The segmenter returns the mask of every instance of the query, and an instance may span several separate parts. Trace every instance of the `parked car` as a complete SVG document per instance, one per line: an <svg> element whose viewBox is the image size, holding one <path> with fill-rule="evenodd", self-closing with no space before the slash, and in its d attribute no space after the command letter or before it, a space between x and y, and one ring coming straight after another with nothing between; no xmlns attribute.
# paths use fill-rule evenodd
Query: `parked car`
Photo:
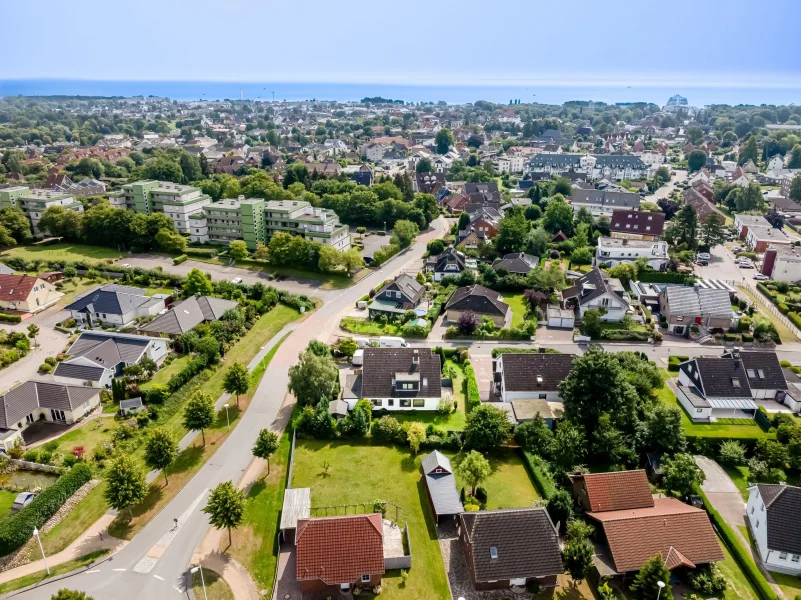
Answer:
<svg viewBox="0 0 801 600"><path fill-rule="evenodd" d="M770 278L769 276L762 274L758 273L753 276L753 279L762 281L763 280L769 280Z"/></svg>
<svg viewBox="0 0 801 600"><path fill-rule="evenodd" d="M358 349L354 354L352 358L352 364L355 366L363 366L364 349Z"/></svg>
<svg viewBox="0 0 801 600"><path fill-rule="evenodd" d="M708 266L708 260L701 259L697 259L696 262L699 266Z"/></svg>
<svg viewBox="0 0 801 600"><path fill-rule="evenodd" d="M123 263L119 265L119 266L123 268L131 268L131 265L128 263Z"/></svg>
<svg viewBox="0 0 801 600"><path fill-rule="evenodd" d="M229 281L233 284L241 284L243 281L244 280L240 277L236 277L230 280L232 281Z"/></svg>
<svg viewBox="0 0 801 600"><path fill-rule="evenodd" d="M408 347L409 345L404 339L400 337L386 336L381 336L379 339L379 343L380 347L389 348L393 348Z"/></svg>
<svg viewBox="0 0 801 600"><path fill-rule="evenodd" d="M744 252L745 250L744 248L739 246L736 246L732 248L732 252L737 253Z"/></svg>
<svg viewBox="0 0 801 600"><path fill-rule="evenodd" d="M754 269L755 265L751 262L746 262L744 261L739 264L739 268Z"/></svg>
<svg viewBox="0 0 801 600"><path fill-rule="evenodd" d="M709 253L704 252L700 252L697 254L697 258L701 260L710 260L711 256Z"/></svg>

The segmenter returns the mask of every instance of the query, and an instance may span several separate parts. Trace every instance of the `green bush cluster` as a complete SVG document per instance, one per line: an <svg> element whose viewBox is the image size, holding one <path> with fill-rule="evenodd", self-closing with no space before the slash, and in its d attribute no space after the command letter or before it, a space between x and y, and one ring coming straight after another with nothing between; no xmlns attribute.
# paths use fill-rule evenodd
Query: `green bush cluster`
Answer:
<svg viewBox="0 0 801 600"><path fill-rule="evenodd" d="M17 315L12 315L4 313L0 313L0 322L21 323L21 316Z"/></svg>
<svg viewBox="0 0 801 600"><path fill-rule="evenodd" d="M466 406L467 410L471 410L481 404L480 394L478 388L478 386L474 370L470 364L466 364L464 368L466 391Z"/></svg>
<svg viewBox="0 0 801 600"><path fill-rule="evenodd" d="M542 458L538 456L525 451L521 449L522 458L525 465L531 475L539 494L548 501L557 491L557 487L554 480Z"/></svg>
<svg viewBox="0 0 801 600"><path fill-rule="evenodd" d="M0 555L8 554L22 545L32 536L34 528L41 527L75 492L92 478L92 471L90 467L84 464L78 464L60 477L56 483L41 492L31 503L16 514L10 515L0 522Z"/></svg>
<svg viewBox="0 0 801 600"><path fill-rule="evenodd" d="M199 354L187 363L187 365L170 379L166 386L171 393L176 391L188 382L205 368L208 364L208 360L207 355Z"/></svg>
<svg viewBox="0 0 801 600"><path fill-rule="evenodd" d="M183 254L173 258L173 261L174 265L178 265L183 263L184 262L189 258L187 254Z"/></svg>
<svg viewBox="0 0 801 600"><path fill-rule="evenodd" d="M383 246L378 250L374 254L373 259L379 266L383 264L388 260L399 252L400 252L400 246L396 244L388 244Z"/></svg>
<svg viewBox="0 0 801 600"><path fill-rule="evenodd" d="M679 370L679 363L689 360L689 356L671 355L669 358L668 367L668 371L675 372Z"/></svg>
<svg viewBox="0 0 801 600"><path fill-rule="evenodd" d="M206 257L212 257L217 256L218 250L214 248L205 248L187 247L184 252L187 255Z"/></svg>
<svg viewBox="0 0 801 600"><path fill-rule="evenodd" d="M600 339L614 341L647 341L651 335L646 331L642 331L619 329L608 329L601 332Z"/></svg>

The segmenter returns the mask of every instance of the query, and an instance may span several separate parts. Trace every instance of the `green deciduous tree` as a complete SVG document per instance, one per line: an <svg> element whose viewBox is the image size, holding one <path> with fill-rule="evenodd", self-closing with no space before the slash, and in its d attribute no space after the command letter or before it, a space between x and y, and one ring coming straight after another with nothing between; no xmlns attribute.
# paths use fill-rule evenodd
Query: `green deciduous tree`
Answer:
<svg viewBox="0 0 801 600"><path fill-rule="evenodd" d="M227 481L220 484L212 490L209 496L207 505L202 511L209 515L209 522L217 529L227 528L229 535L229 547L232 542L231 530L239 526L244 518L245 500L243 492L234 487L231 481Z"/></svg>
<svg viewBox="0 0 801 600"><path fill-rule="evenodd" d="M514 253L520 252L524 250L528 235L531 225L524 215L518 212L514 212L502 218L500 222L498 233L494 241L496 248L501 254Z"/></svg>
<svg viewBox="0 0 801 600"><path fill-rule="evenodd" d="M684 451L686 447L686 440L682 424L682 410L677 406L671 406L660 403L655 405L651 411L646 414L646 442L648 449L654 452L675 453Z"/></svg>
<svg viewBox="0 0 801 600"><path fill-rule="evenodd" d="M213 292L213 286L210 277L205 274L197 268L193 268L187 275L182 288L185 295L190 296L199 294L202 295L211 295Z"/></svg>
<svg viewBox="0 0 801 600"><path fill-rule="evenodd" d="M252 450L253 455L259 458L266 460L268 465L268 475L270 471L270 458L277 450L279 446L279 438L277 434L266 429L261 429Z"/></svg>
<svg viewBox="0 0 801 600"><path fill-rule="evenodd" d="M352 357L358 349L358 345L356 341L352 338L341 338L337 344L337 349L339 353L343 355L348 357Z"/></svg>
<svg viewBox="0 0 801 600"><path fill-rule="evenodd" d="M132 519L130 507L142 501L147 493L147 485L143 469L129 455L121 454L107 465L105 477L107 483L104 496L110 507L116 510L121 511L127 508Z"/></svg>
<svg viewBox="0 0 801 600"><path fill-rule="evenodd" d="M244 363L236 360L229 368L225 375L224 382L224 389L227 393L236 395L236 405L238 408L239 395L247 393L250 386L250 373Z"/></svg>
<svg viewBox="0 0 801 600"><path fill-rule="evenodd" d="M339 377L339 370L330 355L324 356L319 356L307 350L299 355L299 361L289 369L289 383L288 388L302 405L316 405L322 397L327 401L331 399L336 391Z"/></svg>
<svg viewBox="0 0 801 600"><path fill-rule="evenodd" d="M173 253L182 253L186 248L187 242L186 238L179 233L165 228L158 231L154 238L157 245L166 252Z"/></svg>
<svg viewBox="0 0 801 600"><path fill-rule="evenodd" d="M542 221L544 229L553 234L561 231L569 236L573 233L574 211L561 194L559 194L549 199Z"/></svg>
<svg viewBox="0 0 801 600"><path fill-rule="evenodd" d="M248 251L246 242L239 240L230 242L229 247L229 255L233 258L238 260L244 259L248 257Z"/></svg>
<svg viewBox="0 0 801 600"><path fill-rule="evenodd" d="M407 439L415 455L418 453L420 446L426 437L425 424L418 422L413 422L409 428L407 435Z"/></svg>
<svg viewBox="0 0 801 600"><path fill-rule="evenodd" d="M573 581L580 583L586 578L593 564L593 557L595 553L593 544L587 539L568 542L564 552L564 564Z"/></svg>
<svg viewBox="0 0 801 600"><path fill-rule="evenodd" d="M666 489L674 491L678 493L682 496L686 496L693 492L694 485L703 483L705 479L705 474L696 464L693 456L689 454L676 454L675 456L666 458L663 462L662 466L663 470L663 482Z"/></svg>
<svg viewBox="0 0 801 600"><path fill-rule="evenodd" d="M398 220L392 230L392 237L393 243L397 243L402 248L409 247L419 232L419 227L413 222L406 220Z"/></svg>
<svg viewBox="0 0 801 600"><path fill-rule="evenodd" d="M465 429L465 447L483 452L499 448L509 437L512 430L506 412L488 404L480 404L467 414L467 423Z"/></svg>
<svg viewBox="0 0 801 600"><path fill-rule="evenodd" d="M697 171L701 169L706 165L707 159L707 154L700 150L693 150L687 155L687 159L688 169L691 173Z"/></svg>
<svg viewBox="0 0 801 600"><path fill-rule="evenodd" d="M183 426L190 431L200 431L202 435L202 442L205 447L205 429L209 427L214 423L215 413L214 403L210 395L203 393L198 386L192 392L184 407Z"/></svg>
<svg viewBox="0 0 801 600"><path fill-rule="evenodd" d="M554 525L564 529L567 523L572 516L574 511L574 507L573 500L569 492L562 489L560 489L551 495L546 506L546 509Z"/></svg>
<svg viewBox="0 0 801 600"><path fill-rule="evenodd" d="M427 173L433 171L433 165L430 159L426 157L422 157L417 163L415 169L416 173Z"/></svg>
<svg viewBox="0 0 801 600"><path fill-rule="evenodd" d="M586 454L587 448L586 438L581 427L569 421L565 420L558 424L554 435L553 450L553 459L559 466L566 470L571 469L582 462Z"/></svg>
<svg viewBox="0 0 801 600"><path fill-rule="evenodd" d="M630 588L637 600L653 600L658 596L668 598L672 597L670 581L671 574L665 565L661 554L657 554L651 558L642 566ZM661 582L665 585L661 590L657 582Z"/></svg>
<svg viewBox="0 0 801 600"><path fill-rule="evenodd" d="M491 467L489 462L482 454L472 449L463 459L458 466L457 471L460 476L467 484L471 486L471 494L475 496L477 487L491 474Z"/></svg>
<svg viewBox="0 0 801 600"><path fill-rule="evenodd" d="M720 461L724 464L731 466L737 466L745 463L745 448L742 444L735 440L726 440L721 443L719 450Z"/></svg>
<svg viewBox="0 0 801 600"><path fill-rule="evenodd" d="M27 328L28 333L28 337L33 340L35 348L38 345L36 341L36 337L40 332L40 328L34 324L30 324Z"/></svg>
<svg viewBox="0 0 801 600"><path fill-rule="evenodd" d="M151 469L161 469L165 477L165 484L168 484L167 469L176 459L178 452L178 444L171 432L165 428L157 428L150 432L145 447L145 464Z"/></svg>
<svg viewBox="0 0 801 600"><path fill-rule="evenodd" d="M515 428L515 438L523 449L534 454L547 458L551 457L553 452L554 435L551 429L550 430L538 413L532 420L523 422Z"/></svg>
<svg viewBox="0 0 801 600"><path fill-rule="evenodd" d="M93 600L93 597L87 596L85 592L63 588L61 589L55 594L51 596L51 600Z"/></svg>

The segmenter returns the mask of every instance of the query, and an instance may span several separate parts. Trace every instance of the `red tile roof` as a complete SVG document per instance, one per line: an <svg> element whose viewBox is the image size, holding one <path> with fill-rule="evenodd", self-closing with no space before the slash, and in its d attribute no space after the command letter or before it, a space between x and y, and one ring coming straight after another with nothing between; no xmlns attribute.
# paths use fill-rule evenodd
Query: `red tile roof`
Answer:
<svg viewBox="0 0 801 600"><path fill-rule="evenodd" d="M644 470L625 471L582 475L586 489L591 511L595 512L645 508L654 506L654 504L646 474Z"/></svg>
<svg viewBox="0 0 801 600"><path fill-rule="evenodd" d="M36 277L24 275L8 274L10 275L0 275L0 300L5 301L23 301L27 299L33 289L40 280Z"/></svg>
<svg viewBox="0 0 801 600"><path fill-rule="evenodd" d="M587 515L601 523L617 572L621 573L638 570L648 559L660 553L669 569L682 565L692 567L724 559L720 545L706 513L702 510L689 506L674 498L658 498L653 507L603 512L592 512Z"/></svg>
<svg viewBox="0 0 801 600"><path fill-rule="evenodd" d="M296 553L297 557L296 576L298 580L320 580L329 585L355 582L364 574L384 574L383 538L382 519L380 514L363 515L302 519L298 520L296 534Z"/></svg>

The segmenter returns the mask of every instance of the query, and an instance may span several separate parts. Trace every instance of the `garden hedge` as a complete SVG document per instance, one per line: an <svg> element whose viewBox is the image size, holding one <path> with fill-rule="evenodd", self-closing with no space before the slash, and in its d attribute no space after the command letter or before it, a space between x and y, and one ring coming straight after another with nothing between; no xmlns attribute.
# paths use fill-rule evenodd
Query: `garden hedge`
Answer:
<svg viewBox="0 0 801 600"><path fill-rule="evenodd" d="M87 464L78 464L73 467L50 487L44 490L27 506L17 513L8 516L0 522L0 555L5 555L15 550L25 543L32 536L34 528L42 527L46 521L52 517L75 492L92 478L92 470Z"/></svg>
<svg viewBox="0 0 801 600"><path fill-rule="evenodd" d="M205 355L197 355L189 361L183 369L171 378L167 385L167 387L172 394L188 382L195 376L207 367L208 361Z"/></svg>
<svg viewBox="0 0 801 600"><path fill-rule="evenodd" d="M679 272L674 272L652 271L644 270L638 274L637 281L653 283L667 283L686 284L689 280L694 281L694 277L690 274Z"/></svg>
<svg viewBox="0 0 801 600"><path fill-rule="evenodd" d="M600 339L614 341L647 341L650 337L651 333L644 331L616 329L608 329L601 332Z"/></svg>
<svg viewBox="0 0 801 600"><path fill-rule="evenodd" d="M492 358L497 358L503 354L541 354L543 349L536 348L516 347L497 347L491 351ZM561 351L551 348L545 348L543 353L550 354L561 354Z"/></svg>
<svg viewBox="0 0 801 600"><path fill-rule="evenodd" d="M535 455L521 449L522 459L532 478L539 494L546 500L550 499L557 490L556 485L539 456Z"/></svg>
<svg viewBox="0 0 801 600"><path fill-rule="evenodd" d="M174 258L173 261L174 265L178 265L181 264L187 260L188 260L188 256L187 254L183 254Z"/></svg>
<svg viewBox="0 0 801 600"><path fill-rule="evenodd" d="M0 313L0 322L19 323L21 322L21 316L17 315L12 315L4 313Z"/></svg>
<svg viewBox="0 0 801 600"><path fill-rule="evenodd" d="M383 264L392 257L399 253L401 249L399 245L395 244L390 244L383 246L378 250L374 252L373 260L379 265Z"/></svg>
<svg viewBox="0 0 801 600"><path fill-rule="evenodd" d="M679 363L689 360L689 356L671 355L668 362L668 371L675 372L679 370Z"/></svg>
<svg viewBox="0 0 801 600"><path fill-rule="evenodd" d="M474 370L471 365L466 365L464 368L466 391L466 407L468 411L480 405L481 401L476 378Z"/></svg>
<svg viewBox="0 0 801 600"><path fill-rule="evenodd" d="M214 248L199 248L187 247L185 250L185 254L195 256L212 257L217 256L218 250Z"/></svg>
<svg viewBox="0 0 801 600"><path fill-rule="evenodd" d="M761 600L778 600L778 596L773 590L755 563L748 549L744 547L735 533L711 505L700 487L696 486L696 492L703 498L705 506L713 524L737 563L757 593Z"/></svg>

